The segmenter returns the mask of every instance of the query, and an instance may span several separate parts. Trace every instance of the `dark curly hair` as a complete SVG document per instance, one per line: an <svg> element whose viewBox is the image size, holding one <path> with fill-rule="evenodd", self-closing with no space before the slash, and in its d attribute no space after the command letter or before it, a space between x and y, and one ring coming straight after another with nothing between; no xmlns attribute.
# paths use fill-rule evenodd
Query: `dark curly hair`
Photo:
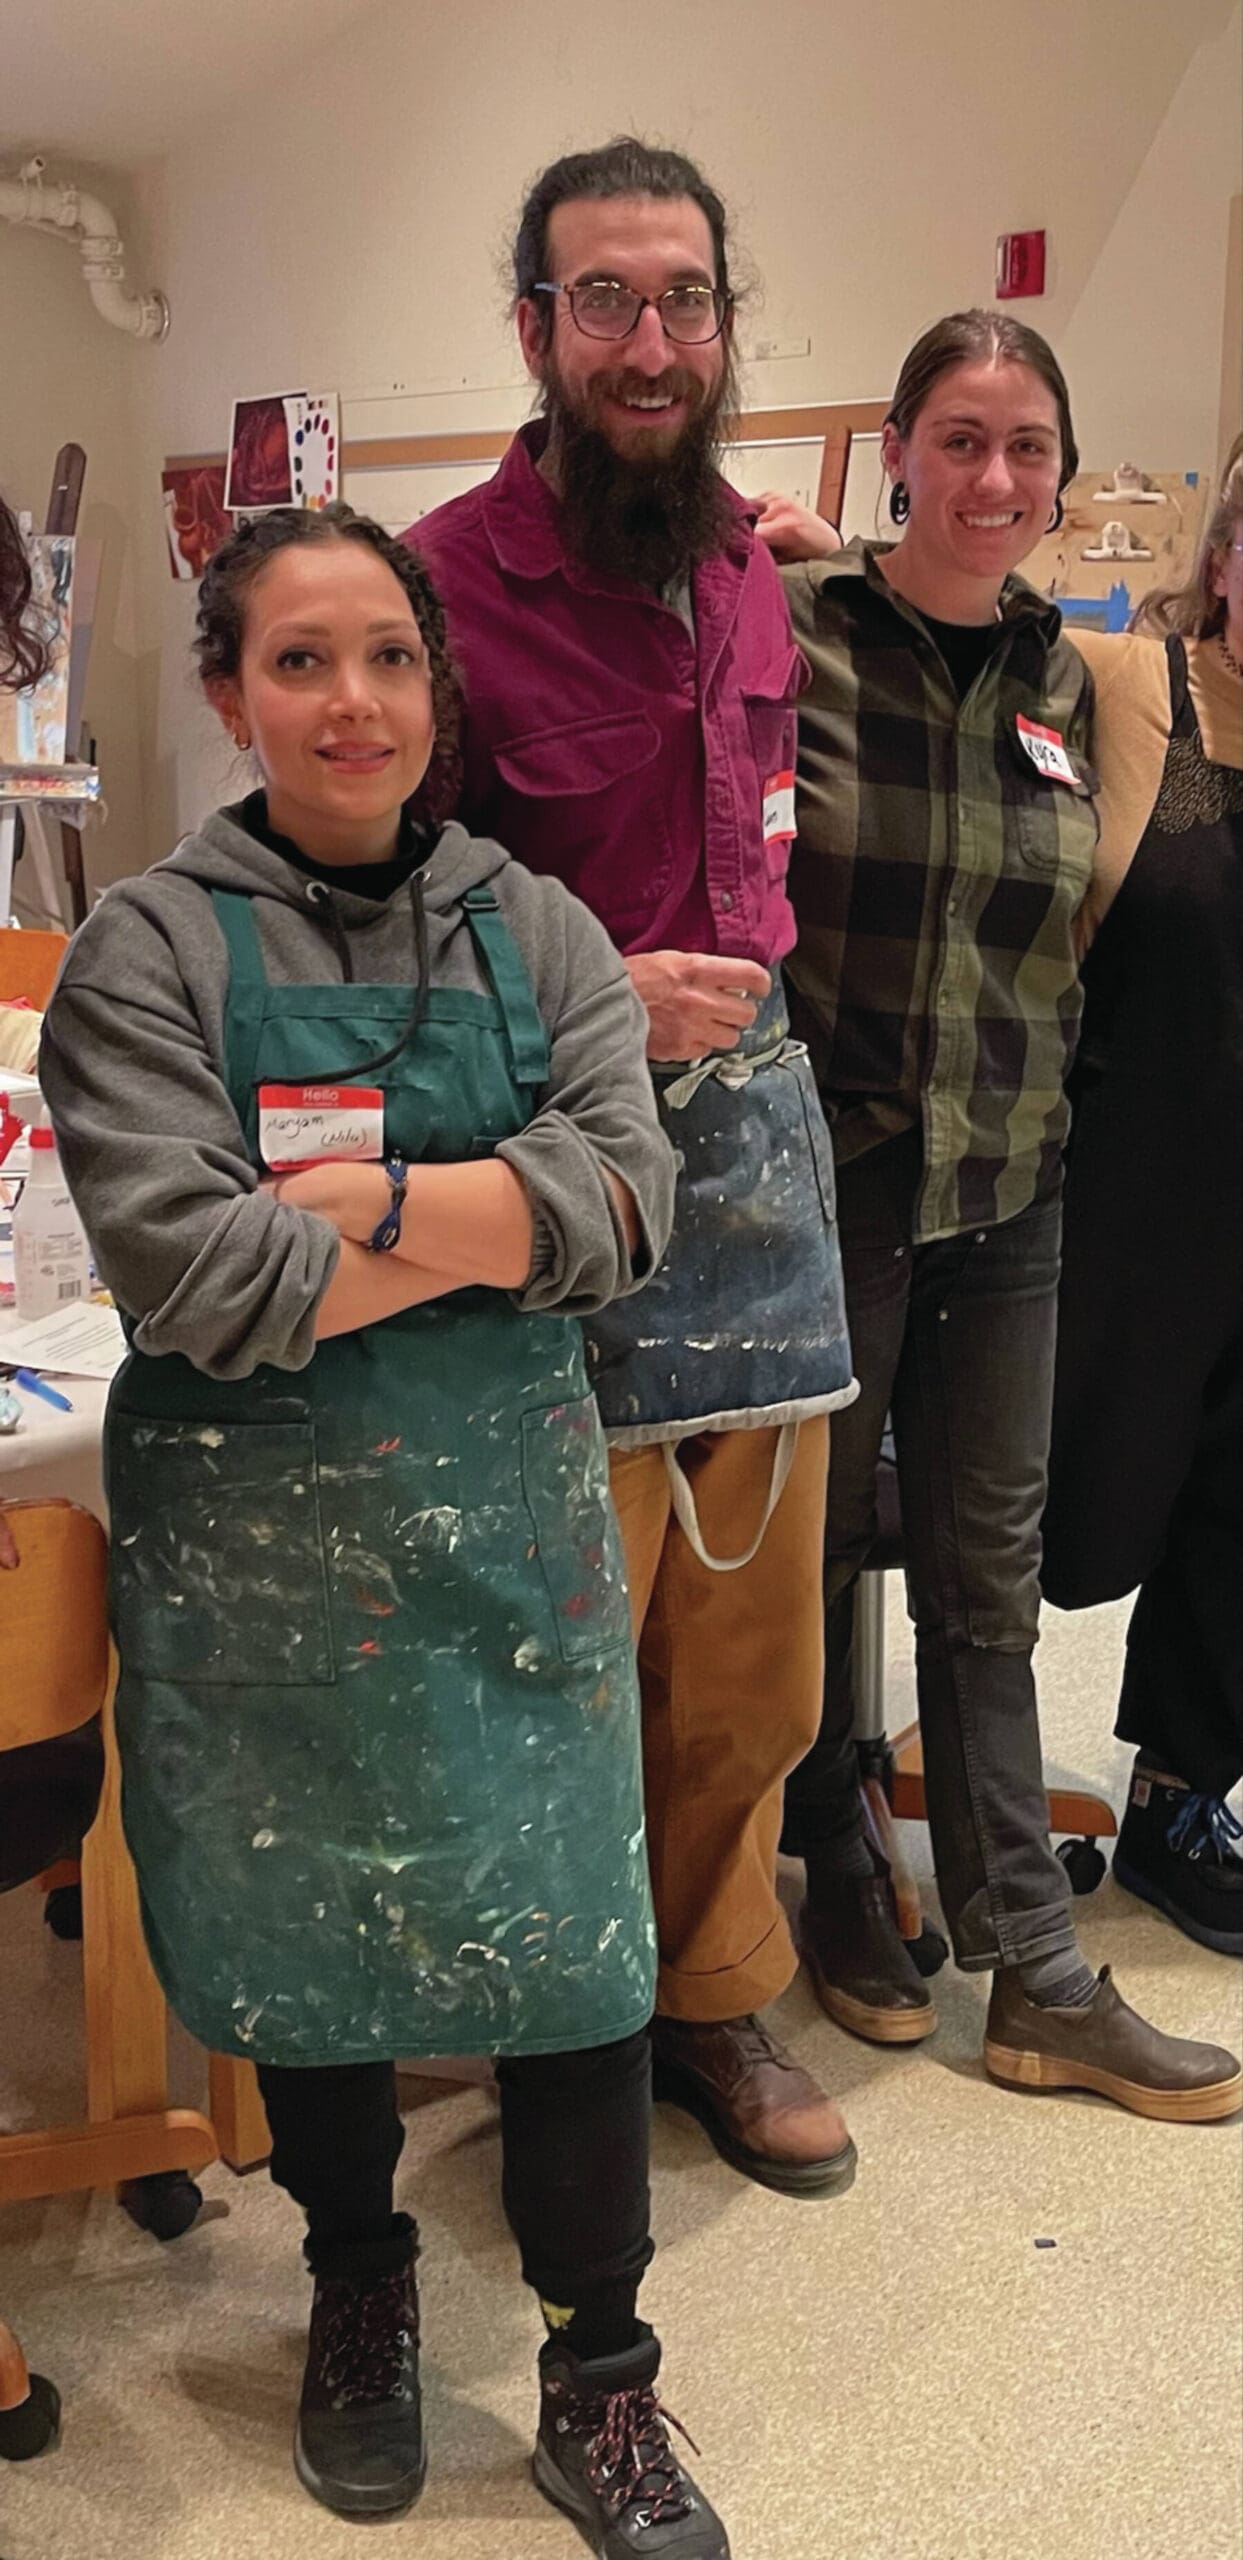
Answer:
<svg viewBox="0 0 1243 2560"><path fill-rule="evenodd" d="M16 519L0 497L0 690L22 691L38 683L49 668L51 653L49 644L31 619L32 580L30 562Z"/></svg>
<svg viewBox="0 0 1243 2560"><path fill-rule="evenodd" d="M408 805L414 818L437 830L454 814L461 791L462 694L449 652L443 608L427 570L414 552L373 520L338 501L315 513L288 506L243 520L207 563L200 585L194 650L200 677L205 686L221 678L236 677L240 669L248 594L271 558L294 544L327 544L344 541L367 545L390 569L408 597L430 661L435 740L428 771Z"/></svg>

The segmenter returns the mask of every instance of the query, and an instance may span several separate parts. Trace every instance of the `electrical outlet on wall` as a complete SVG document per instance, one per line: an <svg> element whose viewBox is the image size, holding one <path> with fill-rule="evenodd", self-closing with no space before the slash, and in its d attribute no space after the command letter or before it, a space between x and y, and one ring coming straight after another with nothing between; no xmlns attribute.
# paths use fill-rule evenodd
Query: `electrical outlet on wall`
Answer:
<svg viewBox="0 0 1243 2560"><path fill-rule="evenodd" d="M810 336L787 339L780 339L774 336L757 340L745 351L747 360L754 363L806 358L811 352Z"/></svg>

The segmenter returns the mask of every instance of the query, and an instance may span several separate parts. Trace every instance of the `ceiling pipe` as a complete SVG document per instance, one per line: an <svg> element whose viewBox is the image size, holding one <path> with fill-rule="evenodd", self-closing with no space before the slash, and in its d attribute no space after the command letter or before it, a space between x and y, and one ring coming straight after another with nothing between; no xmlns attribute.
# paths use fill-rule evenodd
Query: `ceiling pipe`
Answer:
<svg viewBox="0 0 1243 2560"><path fill-rule="evenodd" d="M48 233L72 237L81 254L84 278L93 302L105 321L139 339L158 342L167 335L170 323L169 304L159 291L137 294L124 285L125 257L115 217L101 201L70 184L44 186L45 159L37 155L26 162L17 178L0 178L0 219Z"/></svg>

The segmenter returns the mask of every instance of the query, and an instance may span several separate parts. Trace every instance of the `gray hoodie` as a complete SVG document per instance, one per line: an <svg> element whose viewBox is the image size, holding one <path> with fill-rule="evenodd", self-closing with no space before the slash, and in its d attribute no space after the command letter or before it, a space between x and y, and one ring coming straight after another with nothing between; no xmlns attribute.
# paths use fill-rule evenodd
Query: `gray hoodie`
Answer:
<svg viewBox="0 0 1243 2560"><path fill-rule="evenodd" d="M315 1351L315 1313L335 1269L340 1243L333 1225L262 1190L221 1073L229 957L208 894L215 887L251 894L266 968L274 983L329 984L344 975L340 936L346 937L357 982L416 984L413 906L406 886L382 902L322 886L219 812L161 865L110 890L69 947L46 1020L38 1067L68 1179L103 1276L146 1354L182 1353L211 1377L244 1378L262 1363L298 1370ZM496 1149L523 1179L535 1213L533 1269L515 1301L525 1309L588 1313L636 1287L662 1254L673 1218L674 1158L658 1124L645 1058L646 1014L603 927L556 879L538 877L452 823L423 869L431 986L485 989L460 899L467 888L487 881L522 957L551 1043L551 1074L529 1127ZM643 1239L633 1270L604 1168L626 1183L636 1202Z"/></svg>

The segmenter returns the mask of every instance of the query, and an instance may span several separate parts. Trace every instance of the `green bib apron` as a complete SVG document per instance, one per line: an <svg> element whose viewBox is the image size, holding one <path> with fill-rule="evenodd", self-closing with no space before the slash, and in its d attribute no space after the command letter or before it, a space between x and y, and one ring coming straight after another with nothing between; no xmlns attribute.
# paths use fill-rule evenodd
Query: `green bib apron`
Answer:
<svg viewBox="0 0 1243 2560"><path fill-rule="evenodd" d="M240 1383L213 1382L181 1357L129 1356L113 1385L106 1427L124 1814L152 1957L173 2009L204 2044L278 2065L312 2065L431 2053L574 2049L625 2037L653 2010L655 1946L643 1831L638 1698L620 1543L608 1496L604 1441L575 1319L519 1313L501 1291L471 1289L320 1344L304 1372L263 1367ZM483 1156L528 1123L549 1070L548 1043L520 957L486 888L463 901L492 994L433 989L415 1041L365 1079L384 1088L386 1146L412 1161ZM320 1080L388 1047L410 1015L409 986L268 984L250 899L216 892L212 900L231 953L224 1076L256 1159L256 1083Z"/></svg>

